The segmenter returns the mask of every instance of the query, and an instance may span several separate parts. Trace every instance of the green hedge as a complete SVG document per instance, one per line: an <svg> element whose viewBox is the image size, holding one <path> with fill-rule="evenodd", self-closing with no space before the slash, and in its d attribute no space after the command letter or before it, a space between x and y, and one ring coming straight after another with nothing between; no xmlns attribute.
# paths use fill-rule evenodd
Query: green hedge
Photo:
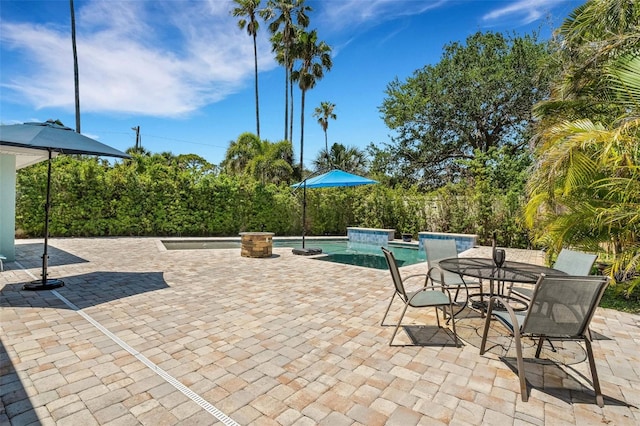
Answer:
<svg viewBox="0 0 640 426"><path fill-rule="evenodd" d="M164 155L144 156L135 154L133 159L114 163L87 157L60 156L53 160L50 235L60 237L119 236L236 236L239 232L267 230L283 236L301 234L302 191L293 191L286 185L262 184L248 177L238 177L215 173L212 167L187 167L175 157ZM396 229L397 236L406 231L415 235L420 231L479 233L483 242L487 242L493 230L500 230L502 235L510 235L510 246L526 246L527 240L516 219L520 202L517 194L498 192L479 196L477 186L458 184L427 194L411 189L396 189L379 184L365 187L307 189L307 235L345 235L347 226L358 226ZM41 163L18 171L17 183L17 234L24 237L42 237L44 228L43 213L47 163Z"/></svg>

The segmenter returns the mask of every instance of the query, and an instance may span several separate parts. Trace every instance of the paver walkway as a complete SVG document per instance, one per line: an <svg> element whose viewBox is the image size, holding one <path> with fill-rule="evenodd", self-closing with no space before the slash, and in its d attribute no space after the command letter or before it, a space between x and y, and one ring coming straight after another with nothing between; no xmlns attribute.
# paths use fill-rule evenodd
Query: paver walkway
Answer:
<svg viewBox="0 0 640 426"><path fill-rule="evenodd" d="M0 276L0 359L1 363L0 424L119 425L202 425L215 424L298 425L531 424L640 424L640 317L600 308L593 321L594 346L605 403L603 410L595 405L586 361L561 368L555 365L528 364L527 376L533 386L528 403L520 401L517 377L506 362L493 353L482 357L469 341L461 348L446 346L388 347L391 328L378 325L392 292L388 272L320 261L292 255L289 249L274 248L272 259L240 258L239 249L165 251L157 238L108 238L100 239L50 239L50 277L63 278L67 285L55 291L23 292L20 285L40 275L41 240L18 240L18 262L8 262ZM507 258L541 263L540 252L509 251ZM426 271L424 264L401 268L404 274ZM421 324L435 324L434 316L408 317ZM397 337L409 342L404 330ZM488 254L486 247L475 251Z"/></svg>

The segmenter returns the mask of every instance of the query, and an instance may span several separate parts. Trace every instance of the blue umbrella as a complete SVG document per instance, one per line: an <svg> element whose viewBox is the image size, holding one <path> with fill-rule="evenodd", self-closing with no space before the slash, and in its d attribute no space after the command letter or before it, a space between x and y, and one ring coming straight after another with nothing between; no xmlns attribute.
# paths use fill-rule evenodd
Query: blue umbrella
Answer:
<svg viewBox="0 0 640 426"><path fill-rule="evenodd" d="M42 290L51 289L63 286L64 282L59 279L47 279L48 249L48 233L50 202L51 170L51 160L54 153L95 155L125 158L130 158L129 155L78 133L69 128L52 121L48 121L44 123L28 123L12 125L0 125L0 151L18 155L44 151L48 152L48 168L45 213L44 246L42 273L42 278L24 286L25 290Z"/></svg>
<svg viewBox="0 0 640 426"><path fill-rule="evenodd" d="M347 187L365 185L378 183L377 181L343 171L338 169L334 169L326 173L313 177L308 178L290 186L297 188L303 187L303 215L302 222L303 226L302 241L302 250L294 249L293 254L309 255L320 254L322 249L309 249L305 248L306 218L306 188L312 188L335 187Z"/></svg>
<svg viewBox="0 0 640 426"><path fill-rule="evenodd" d="M357 175L346 172L335 168L334 170L308 179L304 181L291 185L295 188L299 188L306 185L307 188L338 187L347 187L379 183L377 181Z"/></svg>

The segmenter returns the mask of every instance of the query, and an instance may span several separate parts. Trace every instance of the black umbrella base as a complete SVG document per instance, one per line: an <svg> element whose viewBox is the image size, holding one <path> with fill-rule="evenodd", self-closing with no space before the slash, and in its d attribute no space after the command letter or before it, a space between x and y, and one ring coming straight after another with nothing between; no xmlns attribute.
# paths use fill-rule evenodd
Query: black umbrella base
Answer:
<svg viewBox="0 0 640 426"><path fill-rule="evenodd" d="M36 280L23 286L23 290L34 291L46 290L50 290L64 286L64 282L60 280L56 279L46 279L45 281L41 280Z"/></svg>
<svg viewBox="0 0 640 426"><path fill-rule="evenodd" d="M306 256L317 255L322 253L322 249L318 248L305 248L299 249L295 248L291 250L294 255L301 255Z"/></svg>

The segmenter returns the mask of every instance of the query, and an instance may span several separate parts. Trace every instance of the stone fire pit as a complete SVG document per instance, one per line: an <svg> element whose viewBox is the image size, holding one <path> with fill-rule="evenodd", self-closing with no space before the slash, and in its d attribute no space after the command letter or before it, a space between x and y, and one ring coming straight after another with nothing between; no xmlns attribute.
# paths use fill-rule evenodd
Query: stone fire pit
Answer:
<svg viewBox="0 0 640 426"><path fill-rule="evenodd" d="M273 237L275 233L265 232L240 232L241 240L241 257L258 258L264 258L272 256Z"/></svg>

